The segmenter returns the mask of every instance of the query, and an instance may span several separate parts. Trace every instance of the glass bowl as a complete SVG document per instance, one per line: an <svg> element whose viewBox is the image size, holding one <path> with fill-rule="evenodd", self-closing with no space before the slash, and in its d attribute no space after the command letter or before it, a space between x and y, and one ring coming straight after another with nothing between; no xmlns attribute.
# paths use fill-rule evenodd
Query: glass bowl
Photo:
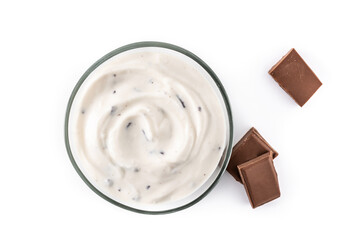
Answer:
<svg viewBox="0 0 360 240"><path fill-rule="evenodd" d="M136 42L116 49L107 54L94 63L82 76L75 86L68 102L65 119L65 142L67 153L74 168L85 183L97 194L109 202L115 205L128 210L140 213L149 214L162 214L175 212L190 207L202 199L215 187L225 170L229 161L232 149L233 133L233 128L232 115L229 101L225 89L216 75L207 64L194 54L180 47L171 44L160 42ZM73 104L79 90L89 75L103 63L115 56L129 51L145 48L164 50L173 52L181 56L206 74L209 81L216 93L222 107L226 125L225 127L226 131L225 146L216 168L209 178L194 192L188 196L180 200L167 203L134 206L130 204L118 201L104 193L93 184L91 180L87 178L86 173L82 170L77 161L78 156L74 152L74 147L71 143L69 127L71 126L71 114Z"/></svg>

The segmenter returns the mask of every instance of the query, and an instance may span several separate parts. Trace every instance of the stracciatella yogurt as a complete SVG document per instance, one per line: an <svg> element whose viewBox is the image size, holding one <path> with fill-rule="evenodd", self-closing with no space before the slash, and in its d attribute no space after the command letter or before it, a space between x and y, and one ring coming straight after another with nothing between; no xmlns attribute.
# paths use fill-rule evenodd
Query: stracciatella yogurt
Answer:
<svg viewBox="0 0 360 240"><path fill-rule="evenodd" d="M86 79L78 90L71 108L69 127L69 138L76 163L89 181L101 192L115 201L125 204L132 203L155 204L180 200L187 197L195 191L207 180L217 167L224 152L226 141L226 126L224 110L213 81L209 80L208 74L192 60L173 50L151 47L146 47L124 52L109 59L96 68Z"/></svg>

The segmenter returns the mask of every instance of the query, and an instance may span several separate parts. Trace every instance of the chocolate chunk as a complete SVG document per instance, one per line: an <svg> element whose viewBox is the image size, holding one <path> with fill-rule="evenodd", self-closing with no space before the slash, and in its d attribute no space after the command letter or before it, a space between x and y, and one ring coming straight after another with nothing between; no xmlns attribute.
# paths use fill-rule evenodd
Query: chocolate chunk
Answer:
<svg viewBox="0 0 360 240"><path fill-rule="evenodd" d="M238 172L237 165L242 164L250 160L263 154L271 151L273 154L273 158L276 158L278 154L266 141L259 133L253 126L233 148L232 154L228 165L227 170L237 181L242 182L242 181Z"/></svg>
<svg viewBox="0 0 360 240"><path fill-rule="evenodd" d="M278 63L276 63L269 71L269 73L280 86L286 92L296 101L296 103L302 107L311 97L318 89L322 84L315 74L296 51L293 47Z"/></svg>
<svg viewBox="0 0 360 240"><path fill-rule="evenodd" d="M268 152L243 164L237 166L240 175L243 182L250 202L253 208L255 208L263 204L280 197L280 191L279 187L277 174L273 165L272 152Z"/></svg>

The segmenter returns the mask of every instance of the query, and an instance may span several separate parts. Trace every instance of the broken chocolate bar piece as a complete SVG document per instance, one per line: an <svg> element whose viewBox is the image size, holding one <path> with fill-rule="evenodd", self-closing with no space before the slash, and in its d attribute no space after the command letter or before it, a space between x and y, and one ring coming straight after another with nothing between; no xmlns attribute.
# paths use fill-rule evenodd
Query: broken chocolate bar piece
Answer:
<svg viewBox="0 0 360 240"><path fill-rule="evenodd" d="M278 63L276 63L269 71L269 73L280 86L286 92L302 107L311 97L318 89L322 84L315 74L296 51L293 47Z"/></svg>
<svg viewBox="0 0 360 240"><path fill-rule="evenodd" d="M237 181L242 182L236 165L242 164L246 162L263 154L271 151L274 159L278 154L266 141L253 126L243 137L233 148L232 154L228 165L227 170Z"/></svg>
<svg viewBox="0 0 360 240"><path fill-rule="evenodd" d="M274 167L273 163L272 152L268 152L243 164L238 165L238 170L245 187L249 200L253 208L255 208L263 204L280 197L280 191L279 187L277 174Z"/></svg>

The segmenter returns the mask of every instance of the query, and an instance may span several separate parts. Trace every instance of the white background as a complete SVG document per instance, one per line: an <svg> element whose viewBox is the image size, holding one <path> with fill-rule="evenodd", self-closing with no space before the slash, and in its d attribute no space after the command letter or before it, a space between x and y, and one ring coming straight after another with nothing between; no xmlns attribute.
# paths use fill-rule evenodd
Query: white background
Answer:
<svg viewBox="0 0 360 240"><path fill-rule="evenodd" d="M191 239L265 239L359 239L360 191L359 123L360 85L359 71L360 65L360 7L349 1L211 1L79 1L0 1L0 8L0 124L0 239ZM280 154L275 160L282 194L280 198L256 209L252 209L242 186L226 172L214 190L199 203L183 211L168 215L152 216L133 213L114 206L97 196L84 184L71 165L65 150L63 132L66 105L72 89L85 70L99 58L111 50L129 43L144 40L164 41L184 47L201 57L216 72L228 92L234 116L234 142L238 141L251 126L255 126ZM299 107L276 83L266 72L292 47L296 49L324 84L303 108Z"/></svg>

